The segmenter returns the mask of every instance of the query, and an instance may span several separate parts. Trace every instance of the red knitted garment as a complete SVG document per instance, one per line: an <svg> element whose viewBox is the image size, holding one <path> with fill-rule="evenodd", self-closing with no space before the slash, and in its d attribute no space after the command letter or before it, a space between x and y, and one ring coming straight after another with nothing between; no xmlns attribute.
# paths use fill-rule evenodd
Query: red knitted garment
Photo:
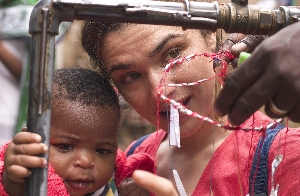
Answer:
<svg viewBox="0 0 300 196"><path fill-rule="evenodd" d="M137 169L141 170L145 170L154 173L154 167L155 167L153 158L151 158L148 154L144 153L140 153L134 154L126 158L125 154L120 150L118 150L118 153L116 161L116 170L115 181L117 186L119 186L122 181L127 178L132 176L133 171Z"/></svg>

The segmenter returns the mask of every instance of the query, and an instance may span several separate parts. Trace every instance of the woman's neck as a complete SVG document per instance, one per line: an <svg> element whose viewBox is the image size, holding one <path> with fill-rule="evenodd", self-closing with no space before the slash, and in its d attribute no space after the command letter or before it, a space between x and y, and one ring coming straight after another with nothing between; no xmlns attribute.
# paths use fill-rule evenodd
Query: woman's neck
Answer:
<svg viewBox="0 0 300 196"><path fill-rule="evenodd" d="M202 127L201 125L201 130L199 130L194 134L190 136L185 138L181 138L181 147L179 148L175 147L174 145L173 150L174 153L179 152L177 153L184 152L194 154L199 152L208 151L207 153L212 154L214 153L208 153L214 150L212 149L217 149L222 143L230 134L231 132L227 130L225 130L219 127L212 125L208 123L203 123Z"/></svg>
<svg viewBox="0 0 300 196"><path fill-rule="evenodd" d="M172 180L175 186L174 178L171 174L173 169L176 169L178 172L181 180L188 195L192 194L207 165L211 159L215 151L223 142L227 138L231 132L229 131L224 131L223 129L205 122L201 127L201 130L199 130L194 134L188 137L181 139L181 147L179 148L176 146L168 146L169 138L167 137L162 143L159 148L157 156L157 171L159 175Z"/></svg>

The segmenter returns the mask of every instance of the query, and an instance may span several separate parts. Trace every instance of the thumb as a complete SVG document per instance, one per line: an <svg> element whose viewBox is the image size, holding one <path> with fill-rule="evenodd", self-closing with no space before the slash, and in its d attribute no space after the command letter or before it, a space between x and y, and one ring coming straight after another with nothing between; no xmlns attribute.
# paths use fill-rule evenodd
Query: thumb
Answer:
<svg viewBox="0 0 300 196"><path fill-rule="evenodd" d="M135 170L133 174L133 178L136 184L145 189L153 193L157 196L166 196L164 195L173 196L178 196L177 192L175 188L172 183L168 180L162 177L160 177L156 175L146 171L139 170Z"/></svg>

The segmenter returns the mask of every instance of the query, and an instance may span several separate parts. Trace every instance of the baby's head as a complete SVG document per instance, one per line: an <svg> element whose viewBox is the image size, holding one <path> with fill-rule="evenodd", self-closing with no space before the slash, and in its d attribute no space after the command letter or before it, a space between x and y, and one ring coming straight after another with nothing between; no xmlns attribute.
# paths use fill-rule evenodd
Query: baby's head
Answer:
<svg viewBox="0 0 300 196"><path fill-rule="evenodd" d="M118 148L117 139L117 131L119 127L120 115L120 109L117 95L107 78L103 77L96 72L87 69L77 68L65 68L54 71L53 81L51 126L50 139L50 162L57 174L61 176L68 191L72 195L83 195L94 192L104 186L109 180L112 177L115 165L116 153Z"/></svg>

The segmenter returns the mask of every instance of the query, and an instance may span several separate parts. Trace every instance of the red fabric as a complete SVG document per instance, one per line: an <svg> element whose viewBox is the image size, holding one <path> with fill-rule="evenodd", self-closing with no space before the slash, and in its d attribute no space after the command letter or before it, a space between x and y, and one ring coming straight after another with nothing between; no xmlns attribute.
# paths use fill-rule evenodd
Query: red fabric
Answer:
<svg viewBox="0 0 300 196"><path fill-rule="evenodd" d="M144 170L154 173L154 160L148 155L144 153L140 153L134 154L126 158L125 154L120 150L118 150L116 161L115 182L118 187L123 180L132 176L133 171L137 169Z"/></svg>
<svg viewBox="0 0 300 196"><path fill-rule="evenodd" d="M4 169L4 154L7 147L9 143L8 141L8 143L3 145L3 146L0 147L0 195L3 196L9 196L6 192L2 183L2 176Z"/></svg>
<svg viewBox="0 0 300 196"><path fill-rule="evenodd" d="M67 191L62 178L57 174L55 172L51 164L49 164L48 169L48 195L57 196L69 196L69 193Z"/></svg>
<svg viewBox="0 0 300 196"><path fill-rule="evenodd" d="M212 158L204 170L192 195L195 196L202 196L211 195L211 188L214 196L241 195L247 195L249 191L248 186L250 168L258 140L263 133L256 132L233 131L216 150ZM300 195L300 163L299 159L300 155L300 128L292 129L290 128L288 132L284 129L279 132L275 138L270 149L268 161L269 179L269 192L272 186L271 181L271 165L274 158L278 153L284 154L284 159L276 171L275 178L275 183L279 183L279 195L286 196L296 196ZM149 136L139 147L137 147L134 153L148 153L155 161L155 158L158 147L157 143L161 143L166 137L166 132L161 130ZM257 127L262 125L266 125L272 121L268 117L258 111L254 116L247 120L241 127ZM125 152L127 152L131 145L130 145Z"/></svg>

